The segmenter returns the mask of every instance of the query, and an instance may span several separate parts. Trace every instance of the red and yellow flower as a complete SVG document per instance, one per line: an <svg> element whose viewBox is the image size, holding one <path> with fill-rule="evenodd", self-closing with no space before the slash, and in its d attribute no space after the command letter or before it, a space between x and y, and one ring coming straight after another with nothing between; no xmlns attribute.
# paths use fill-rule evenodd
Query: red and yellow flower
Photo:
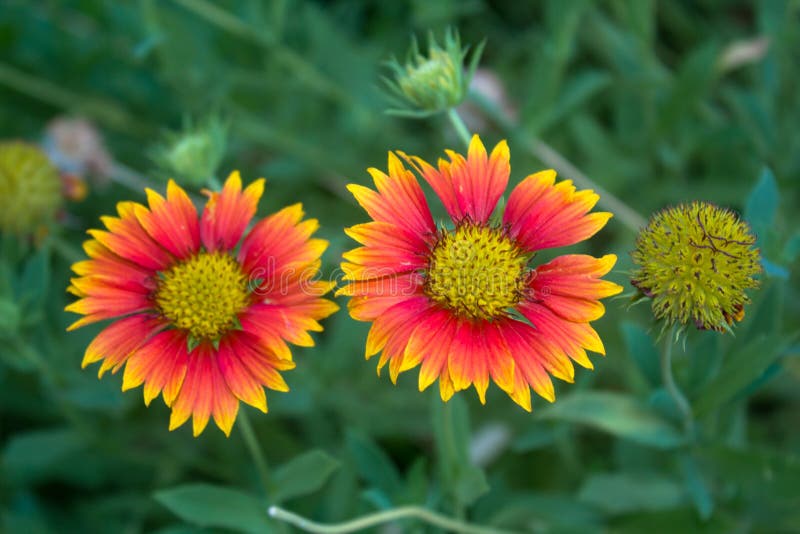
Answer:
<svg viewBox="0 0 800 534"><path fill-rule="evenodd" d="M194 436L201 434L211 416L227 436L236 418L240 400L266 412L268 407L263 387L281 391L289 390L280 372L295 367L287 342L304 347L315 344L308 331L322 331L319 321L337 310L336 304L321 298L333 284L315 279L327 241L310 238L319 226L315 219L304 220L301 204L289 206L249 227L265 184L260 178L243 190L239 172L233 172L219 192L203 191L209 197L200 217L186 192L170 180L166 198L147 189L148 207L134 202L122 202L117 205L118 217L101 217L107 230L89 230L92 239L83 244L90 259L76 263L69 291L80 298L65 309L83 315L69 330L99 321L114 319L87 347L82 366L103 360L98 375L124 367L123 391L144 384L144 400L147 405L160 394L171 409L170 431L192 418Z"/></svg>
<svg viewBox="0 0 800 534"><path fill-rule="evenodd" d="M616 263L616 256L564 255L537 267L531 263L538 250L567 246L587 239L604 227L611 213L589 213L600 197L590 190L576 191L570 180L555 183L556 173L550 170L530 175L511 191L502 217L491 218L507 186L510 172L510 154L506 142L499 143L489 155L478 136L473 136L466 158L452 151L435 168L419 158L399 152L388 154L388 174L373 168L369 169L377 190L353 184L348 188L374 221L348 228L347 234L363 245L345 254L342 266L348 284L337 293L352 296L348 308L353 319L373 322L366 341L366 358L380 353L378 372L387 364L393 383L401 372L420 366L419 389L424 390L438 378L443 401L473 384L483 403L490 379L526 410L531 410L530 388L547 400L554 401L554 389L549 375L571 382L575 379L572 361L592 369L587 350L604 354L603 342L589 323L601 317L605 310L599 299L619 293L622 286L602 279ZM444 204L453 226L437 228L419 183L404 161L420 174Z"/></svg>

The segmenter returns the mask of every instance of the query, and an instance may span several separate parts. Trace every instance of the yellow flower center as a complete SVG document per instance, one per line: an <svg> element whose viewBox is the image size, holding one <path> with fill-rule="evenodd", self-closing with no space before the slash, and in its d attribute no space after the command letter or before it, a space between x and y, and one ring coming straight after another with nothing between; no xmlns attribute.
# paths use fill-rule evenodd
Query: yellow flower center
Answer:
<svg viewBox="0 0 800 534"><path fill-rule="evenodd" d="M155 299L158 310L178 328L185 330L197 340L216 340L225 332L235 327L237 323L237 314L247 306L250 300L246 278L239 265L231 255L222 252L210 253L203 252L162 272Z"/></svg>
<svg viewBox="0 0 800 534"><path fill-rule="evenodd" d="M528 254L520 248L499 229L485 226L462 224L453 231L443 234L432 250L424 288L426 294L433 300L463 316L479 319L491 319L502 315L506 309L515 305L521 298L525 290Z"/></svg>

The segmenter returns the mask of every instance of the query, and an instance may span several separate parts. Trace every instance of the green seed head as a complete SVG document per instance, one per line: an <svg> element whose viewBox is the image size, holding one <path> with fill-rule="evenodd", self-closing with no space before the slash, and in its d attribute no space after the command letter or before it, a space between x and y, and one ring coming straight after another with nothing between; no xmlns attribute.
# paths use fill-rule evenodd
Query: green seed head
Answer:
<svg viewBox="0 0 800 534"><path fill-rule="evenodd" d="M34 145L20 141L0 142L0 231L20 235L32 235L52 221L62 201L61 190L61 182L58 171L43 152Z"/></svg>
<svg viewBox="0 0 800 534"><path fill-rule="evenodd" d="M639 266L632 278L632 283L646 296L652 298L652 309L657 319L664 318L667 322L685 324L692 322L700 329L724 330L744 316L744 305L751 301L744 290L758 286L758 282L754 277L761 271L759 250L754 248L755 238L746 224L733 212L702 201L664 209L654 215L647 226L639 234L632 260Z"/></svg>

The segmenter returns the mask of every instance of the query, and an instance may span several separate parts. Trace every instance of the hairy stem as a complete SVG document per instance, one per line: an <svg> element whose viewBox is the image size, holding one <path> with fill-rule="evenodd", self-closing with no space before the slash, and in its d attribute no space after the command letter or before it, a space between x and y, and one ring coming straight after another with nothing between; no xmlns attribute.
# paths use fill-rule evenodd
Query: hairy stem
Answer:
<svg viewBox="0 0 800 534"><path fill-rule="evenodd" d="M354 532L385 523L406 519L417 519L433 526L438 527L447 531L465 534L507 534L508 531L474 525L447 517L422 507L416 506L404 506L363 516L349 521L335 524L323 524L312 521L276 506L271 506L268 511L269 515L274 518L289 523L303 531L322 534L337 534Z"/></svg>
<svg viewBox="0 0 800 534"><path fill-rule="evenodd" d="M694 423L690 404L675 382L672 370L672 353L675 340L676 330L676 325L673 325L669 330L664 350L662 351L660 360L662 377L665 388L672 398L682 415L684 423L684 428L688 438L692 438Z"/></svg>
<svg viewBox="0 0 800 534"><path fill-rule="evenodd" d="M468 148L471 140L471 136L467 127L455 108L450 108L447 113L449 119L459 137Z"/></svg>
<svg viewBox="0 0 800 534"><path fill-rule="evenodd" d="M248 414L246 409L240 409L238 415L239 422L238 426L242 434L243 439L256 467L263 488L265 492L269 493L271 489L271 480L267 463L254 431Z"/></svg>

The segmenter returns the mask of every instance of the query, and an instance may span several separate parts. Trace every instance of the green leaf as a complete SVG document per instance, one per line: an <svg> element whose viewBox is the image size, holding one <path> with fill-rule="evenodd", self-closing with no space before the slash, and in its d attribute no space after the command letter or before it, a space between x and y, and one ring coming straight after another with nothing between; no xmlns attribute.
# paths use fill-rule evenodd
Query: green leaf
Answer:
<svg viewBox="0 0 800 534"><path fill-rule="evenodd" d="M441 474L443 483L456 503L465 506L472 503L489 489L488 483L482 470L470 463L468 448L471 438L468 411L463 399L458 396L451 398L447 403L443 403L437 395L432 395L432 412L434 435Z"/></svg>
<svg viewBox="0 0 800 534"><path fill-rule="evenodd" d="M10 299L0 297L0 339L10 338L17 335L21 320L19 307ZM3 352L7 352L5 348Z"/></svg>
<svg viewBox="0 0 800 534"><path fill-rule="evenodd" d="M254 533L272 532L273 528L267 516L266 507L258 499L251 495L234 489L208 484L188 484L155 492L154 498L176 515L188 523L202 527L223 528L239 532Z"/></svg>
<svg viewBox="0 0 800 534"><path fill-rule="evenodd" d="M575 393L541 410L538 417L548 419L584 424L639 443L657 448L666 449L677 447L683 443L683 437L674 427L639 400L631 396L619 393L586 391Z"/></svg>
<svg viewBox="0 0 800 534"><path fill-rule="evenodd" d="M744 218L748 222L755 233L760 245L764 245L764 239L773 225L775 219L779 201L779 196L777 184L774 176L772 172L769 168L765 167L762 171L758 182L747 198L744 213Z"/></svg>
<svg viewBox="0 0 800 534"><path fill-rule="evenodd" d="M761 376L774 361L778 358L786 344L785 340L777 340L773 337L765 334L760 334L728 358L719 374L709 385L704 388L693 404L693 410L696 416L700 417L705 415L729 401L738 393Z"/></svg>
<svg viewBox="0 0 800 534"><path fill-rule="evenodd" d="M18 300L27 308L35 310L41 308L49 285L50 277L50 264L49 249L44 247L26 261L22 274L19 280L18 293Z"/></svg>
<svg viewBox="0 0 800 534"><path fill-rule="evenodd" d="M347 446L355 459L359 475L390 498L401 488L401 479L397 469L389 457L372 441L366 437L350 430L346 436Z"/></svg>
<svg viewBox="0 0 800 534"><path fill-rule="evenodd" d="M553 425L539 422L533 422L526 430L511 443L511 449L516 452L526 452L543 448L552 445L563 432L565 428L552 428Z"/></svg>
<svg viewBox="0 0 800 534"><path fill-rule="evenodd" d="M782 254L782 257L785 262L790 263L794 262L800 254L800 232L793 235L785 244Z"/></svg>
<svg viewBox="0 0 800 534"><path fill-rule="evenodd" d="M700 518L705 521L711 517L713 511L714 505L710 491L697 463L693 457L687 454L682 456L679 461L684 480L685 488L695 507Z"/></svg>
<svg viewBox="0 0 800 534"><path fill-rule="evenodd" d="M617 514L628 513L643 510L651 511L675 508L681 504L683 499L683 493L679 484L673 480L649 473L634 474L624 473L599 473L591 475L581 488L577 496L581 501L595 506L610 514Z"/></svg>
<svg viewBox="0 0 800 534"><path fill-rule="evenodd" d="M786 499L792 501L797 501L797 490L800 486L800 456L753 448L733 448L725 446L711 446L701 450L702 460L710 465L715 473L724 473L725 482L737 485L744 494L757 495L765 499Z"/></svg>
<svg viewBox="0 0 800 534"><path fill-rule="evenodd" d="M689 369L689 390L694 393L703 389L719 372L722 366L723 360L723 355L721 350L719 341L721 336L717 332L711 331L701 331L696 334L691 345L691 355L688 359Z"/></svg>
<svg viewBox="0 0 800 534"><path fill-rule="evenodd" d="M294 458L276 469L273 478L273 485L275 489L271 495L271 498L276 504L292 498L309 494L314 492L321 488L339 465L338 461L322 450L316 449Z"/></svg>
<svg viewBox="0 0 800 534"><path fill-rule="evenodd" d="M523 531L544 532L593 532L602 531L602 518L600 513L592 507L570 496L553 494L520 495L516 493L505 498L500 506L492 510L490 522L493 526L518 529Z"/></svg>
<svg viewBox="0 0 800 534"><path fill-rule="evenodd" d="M654 340L650 337L644 328L633 322L625 321L622 324L622 333L628 353L642 374L651 386L658 386L662 383L659 364L659 352L656 347Z"/></svg>
<svg viewBox="0 0 800 534"><path fill-rule="evenodd" d="M81 436L69 429L63 428L53 428L14 435L9 441L2 453L2 474L11 481L24 482L37 479L70 455L85 447L85 443Z"/></svg>

